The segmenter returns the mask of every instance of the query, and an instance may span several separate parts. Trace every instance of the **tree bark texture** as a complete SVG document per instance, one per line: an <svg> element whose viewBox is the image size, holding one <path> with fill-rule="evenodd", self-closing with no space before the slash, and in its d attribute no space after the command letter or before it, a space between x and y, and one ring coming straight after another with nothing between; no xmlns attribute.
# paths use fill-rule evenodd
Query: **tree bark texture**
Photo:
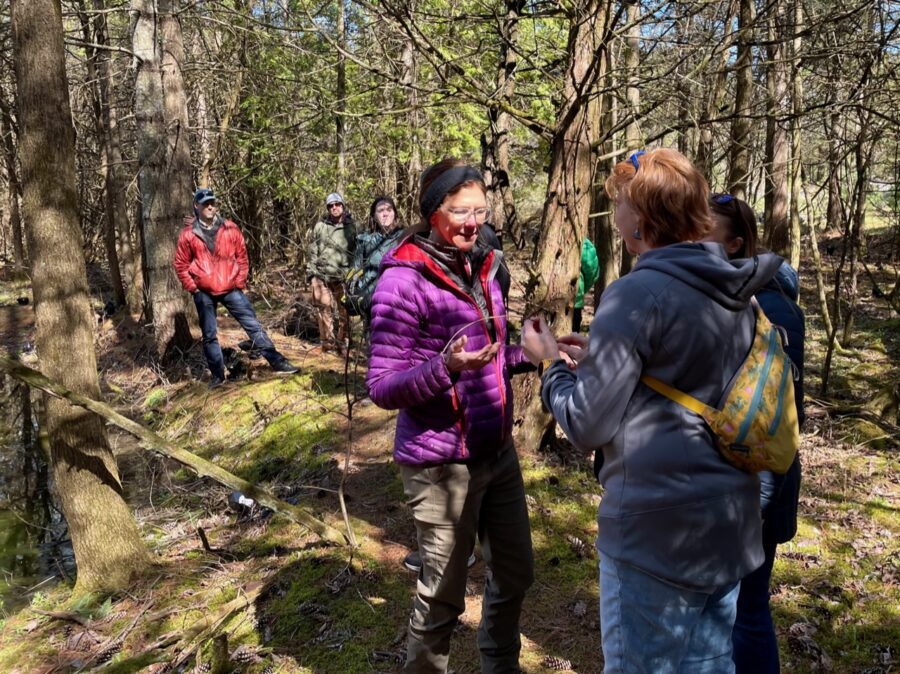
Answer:
<svg viewBox="0 0 900 674"><path fill-rule="evenodd" d="M626 22L628 26L625 65L627 76L626 96L627 108L627 114L631 117L625 129L625 144L628 151L632 152L641 148L642 144L642 136L639 123L637 119L640 113L641 98L640 93L640 66L641 10L639 2L629 2L626 11Z"/></svg>
<svg viewBox="0 0 900 674"><path fill-rule="evenodd" d="M851 339L859 296L858 279L862 241L862 234L865 224L868 200L869 177L872 154L872 145L869 141L869 114L860 112L859 132L855 148L856 180L853 216L850 232L849 253L848 305L843 326L842 343L847 344Z"/></svg>
<svg viewBox="0 0 900 674"><path fill-rule="evenodd" d="M336 153L337 160L336 171L336 190L343 194L346 189L346 124L345 120L346 104L346 58L342 50L346 48L346 28L345 5L344 0L337 0L337 15L336 36L338 45L340 49L337 54L336 77L335 125Z"/></svg>
<svg viewBox="0 0 900 674"><path fill-rule="evenodd" d="M92 21L87 12L84 0L78 0L78 14L81 25L84 42L89 45L99 45L85 47L86 55L85 63L89 81L93 84L90 97L101 165L100 170L105 186L105 205L104 242L111 286L116 306L124 306L127 301L120 266L117 247L115 202L109 191L111 180L108 98L108 81L101 84L100 59L108 59L109 53L103 48L105 37L105 24L102 30L91 26ZM101 13L93 16L93 23L105 22L105 14Z"/></svg>
<svg viewBox="0 0 900 674"><path fill-rule="evenodd" d="M640 113L640 91L641 69L640 46L641 28L640 24L641 14L640 4L636 2L629 2L626 11L626 20L628 27L625 52L625 65L627 81L626 94L627 113L631 118L625 129L625 145L629 153L639 150L643 144L639 123L636 118ZM618 276L623 276L630 272L634 262L634 258L620 242L620 265L618 271ZM618 237L618 233L613 226L613 235Z"/></svg>
<svg viewBox="0 0 900 674"><path fill-rule="evenodd" d="M17 158L13 136L14 128L10 104L4 91L0 90L0 131L3 137L3 148L7 180L9 215L10 224L13 242L14 270L16 274L24 273L28 266L28 257L26 251L19 200L21 191L18 176Z"/></svg>
<svg viewBox="0 0 900 674"><path fill-rule="evenodd" d="M801 0L793 0L793 21L792 28L794 36L791 47L792 62L791 67L791 101L792 117L790 125L791 142L790 201L790 236L792 243L789 261L794 268L799 271L802 239L800 208L800 200L802 189L801 143L802 139L801 124L801 117L803 110L803 76L799 61L802 50L802 39L798 30L803 23L803 6Z"/></svg>
<svg viewBox="0 0 900 674"><path fill-rule="evenodd" d="M583 0L572 9L568 45L568 59L563 103L560 107L551 147L551 158L548 187L543 210L541 231L532 258L534 272L526 296L526 316L538 313L545 315L552 330L560 335L571 330L572 306L579 278L581 245L588 226L596 158L591 148L596 146L599 138L599 99L596 88L606 69L605 44L608 14L604 0ZM549 415L543 411L539 393L539 380L532 379L529 393L522 402L526 405L522 427L523 438L528 447L537 448L551 423Z"/></svg>
<svg viewBox="0 0 900 674"><path fill-rule="evenodd" d="M718 53L718 59L714 77L707 85L702 112L700 117L697 150L695 164L711 185L713 184L713 171L715 162L713 125L711 121L719 110L727 90L726 85L731 48L736 38L736 33L732 31L726 31L723 42ZM732 25L734 15L737 10L737 0L733 0L729 3L724 20L724 26Z"/></svg>
<svg viewBox="0 0 900 674"><path fill-rule="evenodd" d="M147 307L153 325L156 356L163 359L173 347L186 348L191 342L182 290L173 269L174 255L185 198L191 200L190 190L174 179L170 167L178 165L167 135L160 46L158 38L159 23L153 0L133 0L131 8L133 22L132 45L136 63L134 110L138 134L138 183L141 201L141 236Z"/></svg>
<svg viewBox="0 0 900 674"><path fill-rule="evenodd" d="M789 155L789 133L788 124L790 99L789 92L787 55L787 33L786 0L776 0L768 5L767 30L767 46L766 89L767 99L766 122L764 228L768 248L790 260L793 243L790 238L788 169Z"/></svg>
<svg viewBox="0 0 900 674"><path fill-rule="evenodd" d="M36 324L36 344L43 368L49 375L77 393L92 397L100 396L93 343L93 317L82 249L83 241L79 224L74 156L75 142L66 80L62 17L59 0L12 0L11 9L21 130L20 155L22 160L23 208L29 237ZM132 515L122 497L117 466L108 445L105 428L96 416L49 397L46 402L53 476L72 539L78 570L76 592L125 589L131 577L150 562Z"/></svg>
<svg viewBox="0 0 900 674"><path fill-rule="evenodd" d="M729 193L738 198L747 200L747 187L750 176L752 129L751 113L753 88L752 55L754 12L754 0L740 0L739 21L739 31L737 39L737 58L735 66L736 77L734 111L734 119L732 124L729 173L727 182Z"/></svg>
<svg viewBox="0 0 900 674"><path fill-rule="evenodd" d="M611 135L600 147L601 159L598 159L592 191L592 216L589 231L593 239L598 256L600 271L597 283L594 288L594 301L596 305L605 289L619 277L619 255L624 254L620 236L615 226L611 202L605 190L605 177L610 175L616 161L612 151L614 139ZM599 117L601 128L610 129L614 128L613 113L613 96L607 92L600 96L599 106L600 110ZM610 61L604 77L603 85L606 89L612 80L611 72L615 69Z"/></svg>
<svg viewBox="0 0 900 674"><path fill-rule="evenodd" d="M409 214L411 224L419 218L417 201L418 197L418 181L423 168L420 145L422 140L421 135L424 131L422 128L417 87L418 73L415 45L411 38L407 37L403 41L401 56L401 78L400 83L404 90L408 111L407 122L411 131L408 149L408 158L404 167L403 192L400 196L401 207ZM415 11L415 0L408 4L410 13Z"/></svg>
<svg viewBox="0 0 900 674"><path fill-rule="evenodd" d="M489 205L493 211L492 222L500 239L504 241L504 233L520 250L525 243L518 218L511 185L510 152L511 115L503 109L494 107L488 108L489 128L483 152L483 164L488 193ZM501 27L501 47L497 79L497 94L502 101L510 106L515 88L515 73L518 62L517 47L519 18L524 6L523 0L506 0L506 14Z"/></svg>
<svg viewBox="0 0 900 674"><path fill-rule="evenodd" d="M191 214L192 209L191 204L194 187L190 151L189 122L183 70L185 54L181 24L177 14L179 0L157 0L159 15L159 29L162 37L161 72L164 106L168 140L171 145L169 152L170 158L167 169L172 190L175 197L177 215Z"/></svg>

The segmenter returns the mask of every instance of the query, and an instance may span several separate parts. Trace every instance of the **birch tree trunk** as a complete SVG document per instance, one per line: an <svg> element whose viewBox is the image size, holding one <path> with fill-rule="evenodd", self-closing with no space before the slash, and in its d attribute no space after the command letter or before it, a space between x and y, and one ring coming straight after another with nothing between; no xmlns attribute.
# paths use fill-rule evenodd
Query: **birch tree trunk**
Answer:
<svg viewBox="0 0 900 674"><path fill-rule="evenodd" d="M800 63L802 51L802 39L798 28L803 25L803 6L801 0L794 0L793 13L793 27L791 78L792 85L791 98L791 109L792 115L790 127L791 140L790 205L790 237L792 242L789 261L792 267L799 271L802 239L800 208L800 200L802 188L801 139L801 118L803 111L803 79Z"/></svg>
<svg viewBox="0 0 900 674"><path fill-rule="evenodd" d="M37 347L43 371L76 392L96 398L100 395L93 341L93 317L83 255L83 241L78 215L74 153L75 141L66 79L62 16L59 0L12 0L11 11L20 121L23 192L23 209L28 230L35 309ZM53 478L69 528L78 569L76 593L125 589L133 575L148 566L149 558L129 509L124 502L116 463L108 445L105 427L93 414L47 396L46 411Z"/></svg>
<svg viewBox="0 0 900 674"><path fill-rule="evenodd" d="M403 41L401 57L401 66L402 70L400 83L404 90L408 110L407 123L411 132L409 140L408 153L408 158L404 167L405 178L403 182L404 192L401 196L400 201L409 215L411 224L419 217L417 202L419 177L423 169L421 154L421 114L419 110L418 92L416 88L418 75L415 46L412 38L406 37ZM410 12L415 12L416 0L410 0L409 6Z"/></svg>

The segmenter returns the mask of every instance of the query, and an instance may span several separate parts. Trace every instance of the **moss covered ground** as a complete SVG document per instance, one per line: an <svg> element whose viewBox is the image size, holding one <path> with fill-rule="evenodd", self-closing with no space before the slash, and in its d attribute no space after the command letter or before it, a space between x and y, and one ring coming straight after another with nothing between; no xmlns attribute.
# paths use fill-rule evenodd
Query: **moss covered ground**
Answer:
<svg viewBox="0 0 900 674"><path fill-rule="evenodd" d="M355 402L349 429L343 362L298 339L275 335L277 346L302 367L300 376L275 378L261 361L252 361L240 380L211 391L198 378L203 367L198 348L173 370L159 373L135 356L135 335L125 319L101 325L98 343L104 390L109 400L166 437L290 501L300 503L337 528L344 527L336 492L344 476L349 520L360 546L355 550L327 546L285 518L254 509L237 513L228 506L228 490L138 449L126 436L112 435L129 499L156 564L123 595L74 600L69 582L48 583L24 596L25 607L0 615L0 672L162 672L171 657L184 656L183 672L198 671L212 659L212 641L186 639L191 627L245 596L253 598L218 624L216 631L227 634L232 671L305 673L399 672L405 631L416 580L400 563L414 543L414 528L404 505L402 485L390 457L394 416L361 399ZM877 391L897 380L900 321L871 296L860 309L855 338L837 354L828 396L818 394L825 339L814 308L809 307L807 389L809 418L803 437L804 478L799 531L794 540L780 547L773 576L772 601L784 672L895 672L900 641L900 476L897 437L859 409ZM590 459L562 443L546 452L521 451L536 559L536 580L524 606L522 668L532 674L549 673L551 663L585 674L600 672L595 513L603 494L590 473ZM458 673L479 671L475 641L486 569L480 557L470 573L466 608L452 644L451 667ZM222 343L234 344L244 337L230 320L224 320ZM362 392L362 368L350 363L348 379L351 391ZM803 277L805 298L812 298L811 278ZM0 298L20 293L18 289L0 291ZM168 637L169 647L153 649Z"/></svg>

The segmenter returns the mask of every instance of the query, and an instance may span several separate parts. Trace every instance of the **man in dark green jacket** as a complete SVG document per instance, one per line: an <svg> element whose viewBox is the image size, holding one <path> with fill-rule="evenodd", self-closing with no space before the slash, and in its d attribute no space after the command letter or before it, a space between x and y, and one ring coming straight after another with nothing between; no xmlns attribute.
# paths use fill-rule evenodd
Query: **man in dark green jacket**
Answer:
<svg viewBox="0 0 900 674"><path fill-rule="evenodd" d="M349 333L349 315L340 300L343 294L342 282L351 266L356 243L356 229L350 214L345 207L343 197L335 191L326 198L327 214L312 228L307 274L311 281L313 299L316 306L320 337L323 351L334 350L342 354L345 350ZM339 326L337 338L335 340L334 326L335 312L338 313Z"/></svg>

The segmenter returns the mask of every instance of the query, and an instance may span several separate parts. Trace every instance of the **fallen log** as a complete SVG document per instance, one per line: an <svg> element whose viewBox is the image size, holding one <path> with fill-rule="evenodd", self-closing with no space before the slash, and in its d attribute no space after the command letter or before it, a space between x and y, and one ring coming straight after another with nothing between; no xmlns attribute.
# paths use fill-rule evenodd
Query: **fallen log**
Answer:
<svg viewBox="0 0 900 674"><path fill-rule="evenodd" d="M69 390L60 384L51 380L38 371L5 356L0 356L0 370L32 387L86 409L103 418L109 423L136 437L143 448L156 452L174 460L191 469L200 477L206 477L252 498L262 505L283 515L314 532L323 540L340 545L348 545L349 539L344 533L313 516L303 507L291 504L277 498L264 489L238 477L209 461L186 450L121 414L108 405Z"/></svg>

